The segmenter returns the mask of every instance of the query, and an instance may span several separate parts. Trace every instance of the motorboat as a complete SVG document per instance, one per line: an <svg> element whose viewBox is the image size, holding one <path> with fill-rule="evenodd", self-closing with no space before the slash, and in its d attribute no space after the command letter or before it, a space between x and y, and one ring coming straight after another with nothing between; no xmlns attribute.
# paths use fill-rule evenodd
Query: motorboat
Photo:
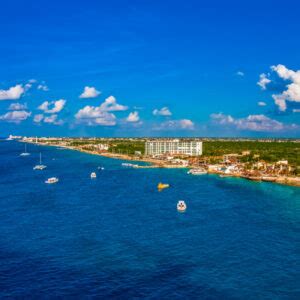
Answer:
<svg viewBox="0 0 300 300"><path fill-rule="evenodd" d="M203 168L198 168L196 169L192 169L187 172L187 174L198 175L202 175L207 174L207 171Z"/></svg>
<svg viewBox="0 0 300 300"><path fill-rule="evenodd" d="M40 155L40 160L38 165L34 166L34 168L32 169L37 170L42 170L46 168L47 166L42 164L41 152Z"/></svg>
<svg viewBox="0 0 300 300"><path fill-rule="evenodd" d="M102 167L98 166L98 170L104 170L104 167Z"/></svg>
<svg viewBox="0 0 300 300"><path fill-rule="evenodd" d="M185 201L181 200L179 200L177 204L177 210L180 212L185 212L187 207Z"/></svg>
<svg viewBox="0 0 300 300"><path fill-rule="evenodd" d="M94 172L93 171L90 175L91 178L93 179L97 177L96 173Z"/></svg>
<svg viewBox="0 0 300 300"><path fill-rule="evenodd" d="M158 190L160 191L166 188L169 188L169 184L165 184L160 182L157 186Z"/></svg>
<svg viewBox="0 0 300 300"><path fill-rule="evenodd" d="M44 182L48 184L53 184L58 182L60 180L56 177L50 177L52 178L49 178Z"/></svg>

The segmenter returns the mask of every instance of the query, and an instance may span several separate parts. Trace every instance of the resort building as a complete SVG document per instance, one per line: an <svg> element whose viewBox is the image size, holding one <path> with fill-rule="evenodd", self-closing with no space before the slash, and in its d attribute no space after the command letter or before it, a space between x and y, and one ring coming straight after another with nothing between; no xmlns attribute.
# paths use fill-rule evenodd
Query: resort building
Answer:
<svg viewBox="0 0 300 300"><path fill-rule="evenodd" d="M173 139L167 140L169 139L162 140L158 139L156 140L152 140L146 141L145 146L145 154L148 156L174 155L180 155L197 156L202 155L202 141L196 140L185 140Z"/></svg>

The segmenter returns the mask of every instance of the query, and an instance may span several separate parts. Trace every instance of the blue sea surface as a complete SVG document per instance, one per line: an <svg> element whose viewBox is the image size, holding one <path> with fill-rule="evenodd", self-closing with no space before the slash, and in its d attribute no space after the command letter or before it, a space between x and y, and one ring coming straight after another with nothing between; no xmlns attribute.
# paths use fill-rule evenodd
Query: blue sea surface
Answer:
<svg viewBox="0 0 300 300"><path fill-rule="evenodd" d="M26 149L32 154L26 158L18 155L25 149L22 143L1 141L0 146L0 298L39 298L164 299L300 299L299 278L299 260L300 188L267 183L252 182L237 178L221 178L213 175L195 176L187 175L185 169L134 169L121 167L121 161L73 151L29 144ZM32 167L38 163L40 151L47 169L35 172ZM177 201L183 199L187 204L187 211L179 214L176 209ZM156 188L158 182L169 183L171 188L158 192ZM43 182L51 176L57 176L60 181L52 186ZM90 180L91 171L97 171L97 179ZM105 170L98 170L97 166L103 166Z"/></svg>

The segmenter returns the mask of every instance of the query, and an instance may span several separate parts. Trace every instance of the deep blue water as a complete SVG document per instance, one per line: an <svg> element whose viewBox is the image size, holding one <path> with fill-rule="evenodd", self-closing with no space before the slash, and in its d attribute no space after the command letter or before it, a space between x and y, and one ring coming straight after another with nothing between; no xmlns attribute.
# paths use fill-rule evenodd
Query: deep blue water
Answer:
<svg viewBox="0 0 300 300"><path fill-rule="evenodd" d="M161 299L299 299L299 259L300 189L268 183L257 183L235 178L220 178L214 175L190 176L183 170L151 169L126 169L121 167L121 161L50 147L28 145L29 157L19 157L24 148L23 144L15 142L0 142L0 298L74 298L94 297L114 299L129 299L136 298ZM43 162L49 167L43 171L33 171L32 167L37 163L40 150L43 155ZM186 213L177 213L176 202L183 198L188 206ZM171 187L161 192L156 191L156 186L159 181L170 183ZM57 185L46 185L43 180L53 176L59 177L60 181ZM105 171L98 171L97 180L91 180L89 176L99 166L105 166Z"/></svg>

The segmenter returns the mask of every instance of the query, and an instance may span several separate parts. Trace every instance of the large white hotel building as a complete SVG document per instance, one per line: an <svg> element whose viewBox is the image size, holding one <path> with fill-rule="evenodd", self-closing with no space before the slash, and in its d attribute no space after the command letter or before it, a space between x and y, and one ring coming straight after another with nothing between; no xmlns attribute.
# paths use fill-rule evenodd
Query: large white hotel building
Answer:
<svg viewBox="0 0 300 300"><path fill-rule="evenodd" d="M202 155L202 141L196 140L190 140L170 139L158 139L146 141L145 146L145 154L149 156L157 156L166 154L173 155L180 155L197 156Z"/></svg>

